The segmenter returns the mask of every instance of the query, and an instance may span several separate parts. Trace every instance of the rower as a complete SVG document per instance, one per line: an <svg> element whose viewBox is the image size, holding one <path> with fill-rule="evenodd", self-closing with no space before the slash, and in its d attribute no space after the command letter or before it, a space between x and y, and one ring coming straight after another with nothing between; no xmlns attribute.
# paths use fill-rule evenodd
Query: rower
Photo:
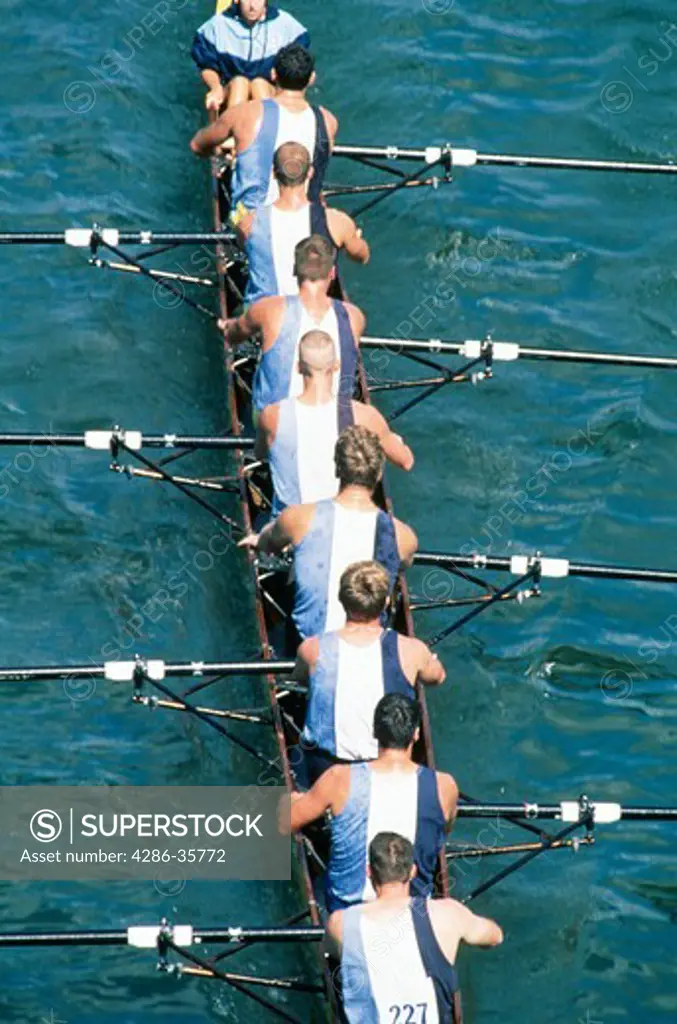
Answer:
<svg viewBox="0 0 677 1024"><path fill-rule="evenodd" d="M339 581L344 570L353 562L374 559L382 563L388 572L391 592L401 568L410 565L418 546L417 536L412 529L376 505L371 496L382 478L384 455L378 436L363 426L353 425L342 432L337 442L334 457L340 492L335 499L288 507L259 534L250 533L238 543L264 553L280 553L293 545L295 592L292 620L301 639L341 628L345 623L345 613L338 599Z"/></svg>
<svg viewBox="0 0 677 1024"><path fill-rule="evenodd" d="M299 648L292 680L308 684L308 698L301 744L310 785L334 763L376 759L379 747L374 734L374 713L380 699L388 693L399 693L413 698L416 684L439 685L445 681L445 671L441 662L422 641L382 627L383 616L389 601L389 577L384 567L374 561L362 561L349 566L341 576L338 598L346 613L346 625L340 630L307 639Z"/></svg>
<svg viewBox="0 0 677 1024"><path fill-rule="evenodd" d="M367 870L369 844L377 833L386 830L401 833L413 844L417 871L412 883L412 893L426 897L431 896L439 857L456 814L458 788L452 776L416 763L412 758L413 748L420 735L421 711L416 700L401 693L390 693L381 698L374 712L373 733L378 745L378 756L374 761L335 765L324 772L307 793L292 793L290 811L290 828L295 833L330 812L331 849L326 879L327 909L331 911L376 898Z"/></svg>
<svg viewBox="0 0 677 1024"><path fill-rule="evenodd" d="M235 346L257 335L261 336L261 355L253 386L254 409L260 412L264 407L301 394L304 380L298 371L298 348L300 340L308 331L319 329L329 334L336 344L341 378L335 382L339 394L352 397L357 369L357 350L366 322L364 315L358 308L350 303L330 298L328 293L335 276L333 245L321 235L312 235L299 243L295 249L294 266L298 284L298 296L265 298L256 303L240 318L221 322L227 343Z"/></svg>
<svg viewBox="0 0 677 1024"><path fill-rule="evenodd" d="M304 335L299 344L298 370L303 380L303 394L263 408L259 418L254 457L270 463L274 494L272 514L277 515L286 507L325 500L336 496L339 486L333 457L339 434L350 425L357 424L373 432L379 438L385 457L394 465L407 471L413 467L414 459L411 450L398 435L391 431L385 419L376 408L335 393L334 384L339 368L334 341L325 331L313 330Z"/></svg>
<svg viewBox="0 0 677 1024"><path fill-rule="evenodd" d="M389 831L376 834L369 847L369 870L377 898L372 902L333 913L327 921L325 947L329 956L340 963L341 998L346 1024L450 1024L457 1019L458 985L455 963L461 941L473 946L492 947L502 944L504 932L495 921L476 915L458 901L449 898L430 900L410 896L410 885L415 876L412 844L401 835Z"/></svg>
<svg viewBox="0 0 677 1024"><path fill-rule="evenodd" d="M210 156L232 136L237 154L233 173L231 202L236 221L246 212L266 203L274 202L278 197L277 185L272 176L273 157L276 151L285 141L301 142L312 155L314 174L309 185L308 195L312 202L319 199L329 158L338 127L337 119L324 108L309 105L305 97L306 89L315 82L314 61L310 53L300 45L294 44L282 49L277 56L271 76L277 88L274 98L252 100L229 109L214 123L200 130L191 141L191 151L202 157Z"/></svg>
<svg viewBox="0 0 677 1024"><path fill-rule="evenodd" d="M264 0L238 0L219 11L199 28L194 39L191 54L208 89L205 99L205 106L218 112L227 99L228 108L250 99L266 99L274 94L271 73L277 53L288 44L297 43L306 48L310 47L310 37L304 26L289 14Z"/></svg>
<svg viewBox="0 0 677 1024"><path fill-rule="evenodd" d="M320 235L330 241L336 250L344 250L350 259L362 264L369 262L370 250L355 222L343 211L328 208L319 200L310 203L307 196L307 188L313 172L310 155L305 146L295 142L287 142L276 151L273 164L273 173L279 189L279 199L244 216L238 225L248 262L248 280L244 298L247 305L267 296L285 296L298 294L299 288L294 265L295 246L310 235Z"/></svg>

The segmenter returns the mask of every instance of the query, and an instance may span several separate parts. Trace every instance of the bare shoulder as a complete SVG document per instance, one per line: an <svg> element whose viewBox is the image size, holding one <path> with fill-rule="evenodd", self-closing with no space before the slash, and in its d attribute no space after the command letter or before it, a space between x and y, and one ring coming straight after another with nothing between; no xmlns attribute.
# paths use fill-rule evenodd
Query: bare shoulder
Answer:
<svg viewBox="0 0 677 1024"><path fill-rule="evenodd" d="M412 557L418 548L418 539L416 533L411 527L395 517L394 522L399 552L402 558Z"/></svg>
<svg viewBox="0 0 677 1024"><path fill-rule="evenodd" d="M250 307L250 316L257 324L262 325L268 320L270 316L279 310L284 307L284 297L273 296L260 299Z"/></svg>
<svg viewBox="0 0 677 1024"><path fill-rule="evenodd" d="M452 775L448 773L439 771L435 774L437 775L438 789L443 793L445 798L450 804L455 802L458 798L459 794L459 790L456 781Z"/></svg>
<svg viewBox="0 0 677 1024"><path fill-rule="evenodd" d="M372 405L368 405L360 401L353 400L353 412L356 423L370 430L380 436L387 430L387 424L381 413Z"/></svg>
<svg viewBox="0 0 677 1024"><path fill-rule="evenodd" d="M260 413L258 423L259 427L265 431L276 428L279 414L279 402L265 407Z"/></svg>
<svg viewBox="0 0 677 1024"><path fill-rule="evenodd" d="M400 634L399 639L400 646L406 649L410 656L414 657L422 663L430 656L430 651L425 642L417 638Z"/></svg>
<svg viewBox="0 0 677 1024"><path fill-rule="evenodd" d="M306 664L311 665L315 663L319 657L320 647L320 639L317 635L308 638L302 642L297 651L297 657L305 662Z"/></svg>
<svg viewBox="0 0 677 1024"><path fill-rule="evenodd" d="M282 512L280 516L280 525L293 544L299 544L303 539L310 528L314 516L315 508L315 504L304 504L289 507Z"/></svg>
<svg viewBox="0 0 677 1024"><path fill-rule="evenodd" d="M350 302L345 302L344 304L355 336L358 341L364 331L366 324L366 317L363 311L357 306Z"/></svg>
<svg viewBox="0 0 677 1024"><path fill-rule="evenodd" d="M338 120L334 114L325 107L319 107L324 117L327 130L331 140L333 141L338 131Z"/></svg>

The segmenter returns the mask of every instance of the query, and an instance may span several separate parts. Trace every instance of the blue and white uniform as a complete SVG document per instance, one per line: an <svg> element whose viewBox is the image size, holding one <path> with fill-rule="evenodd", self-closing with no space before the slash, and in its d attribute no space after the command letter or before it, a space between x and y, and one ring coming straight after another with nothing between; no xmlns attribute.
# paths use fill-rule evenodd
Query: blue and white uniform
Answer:
<svg viewBox="0 0 677 1024"><path fill-rule="evenodd" d="M256 136L248 148L237 155L232 178L232 205L235 210L241 203L249 210L274 202L279 198L279 189L272 172L274 154L281 145L288 142L296 142L304 145L311 155L314 172L308 187L308 198L312 201L319 201L330 153L328 135L323 114L319 107L309 105L299 113L292 113L273 98L262 101L263 113Z"/></svg>
<svg viewBox="0 0 677 1024"><path fill-rule="evenodd" d="M270 349L262 354L255 376L253 388L253 401L255 409L259 411L267 406L301 394L303 389L303 379L298 371L298 351L301 338L311 330L324 330L334 340L339 368L334 390L346 399L352 398L357 365L357 348L346 304L338 300L331 300L331 306L319 323L312 318L297 295L286 298L286 310L278 338Z"/></svg>
<svg viewBox="0 0 677 1024"><path fill-rule="evenodd" d="M368 916L359 905L344 911L341 968L341 983L343 1007L348 1024L452 1024L454 1012L454 996L459 987L455 966L445 956L434 933L430 919L427 899L412 898L406 912L399 913L395 925L386 926Z"/></svg>
<svg viewBox="0 0 677 1024"><path fill-rule="evenodd" d="M365 511L345 508L335 500L317 502L309 531L295 549L294 566L295 596L292 618L301 637L306 638L339 629L346 623L345 612L338 598L340 577L349 565L361 560L375 560L381 563L389 573L391 588L395 586L400 564L394 521L386 512L380 509Z"/></svg>
<svg viewBox="0 0 677 1024"><path fill-rule="evenodd" d="M445 817L439 801L436 771L420 765L411 771L375 771L368 763L357 762L350 765L350 788L345 808L331 820L331 852L327 875L327 907L330 912L357 903L375 899L375 893L367 875L368 849L373 838L380 832L394 832L410 840L413 844L417 874L410 885L413 895L431 896L438 856L445 840Z"/></svg>
<svg viewBox="0 0 677 1024"><path fill-rule="evenodd" d="M270 296L289 296L298 294L298 282L294 272L294 257L296 245L311 235L320 234L334 244L328 228L325 205L317 201L293 211L281 210L272 204L260 207L255 211L251 232L244 245L248 261L248 279L244 298L246 303L252 304L262 298Z"/></svg>
<svg viewBox="0 0 677 1024"><path fill-rule="evenodd" d="M312 503L335 497L340 486L334 468L334 451L339 434L354 422L352 403L335 397L328 402L317 405L310 405L296 398L286 399L280 403L276 434L268 455L274 492L272 513L278 515L289 505Z"/></svg>
<svg viewBox="0 0 677 1024"><path fill-rule="evenodd" d="M386 629L369 645L351 643L336 632L325 633L319 640L319 655L309 681L309 693L303 737L305 744L319 748L341 761L371 760L377 757L378 745L373 735L374 711L380 699L386 694L397 693L413 698L414 692L400 664L398 635L394 630Z"/></svg>
<svg viewBox="0 0 677 1024"><path fill-rule="evenodd" d="M194 39L191 54L198 68L202 71L207 69L216 71L224 84L237 76L243 76L250 80L259 77L270 80L271 74L277 55L282 48L295 42L309 49L310 37L304 26L288 13L269 3L265 19L250 25L240 16L239 4L234 3L227 10L213 16L199 28Z"/></svg>

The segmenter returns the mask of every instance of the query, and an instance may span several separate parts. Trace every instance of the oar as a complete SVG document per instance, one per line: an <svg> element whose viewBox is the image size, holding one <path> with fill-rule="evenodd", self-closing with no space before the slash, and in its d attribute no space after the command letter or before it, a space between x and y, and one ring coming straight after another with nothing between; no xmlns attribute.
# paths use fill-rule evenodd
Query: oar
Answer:
<svg viewBox="0 0 677 1024"><path fill-rule="evenodd" d="M117 427L110 430L88 430L81 434L38 433L0 433L0 446L12 447L17 446L50 445L56 447L84 448L94 450L110 451L116 444L136 451L142 448L171 449L183 449L240 450L253 448L255 439L251 437L190 435L175 434L168 432L160 435L146 434L138 430L130 430Z"/></svg>
<svg viewBox="0 0 677 1024"><path fill-rule="evenodd" d="M434 566L450 570L469 568L479 570L506 572L521 576L531 569L537 569L539 578L562 578L568 576L595 579L622 580L656 583L677 584L677 571L636 567L630 567L599 563L577 563L561 558L543 557L539 554L529 555L497 556L476 553L470 554L426 552L418 552L414 557L415 565Z"/></svg>
<svg viewBox="0 0 677 1024"><path fill-rule="evenodd" d="M230 926L199 928L188 925L170 925L164 923L150 926L136 925L120 930L99 930L16 932L0 933L0 947L57 946L125 946L152 949L165 937L180 945L187 946L204 943L274 942L316 942L321 940L324 933L321 927L250 927Z"/></svg>
<svg viewBox="0 0 677 1024"><path fill-rule="evenodd" d="M677 165L670 162L644 162L530 155L495 154L483 153L471 148L464 148L447 144L440 146L430 146L423 149L397 146L370 146L336 145L333 150L333 155L357 159L375 159L422 161L428 164L445 159L451 167L472 167L478 165L527 167L551 169L662 174L677 174Z"/></svg>
<svg viewBox="0 0 677 1024"><path fill-rule="evenodd" d="M547 349L524 346L512 342L498 341L488 338L481 340L450 341L438 339L408 339L365 336L361 341L362 349L384 349L394 355L413 353L425 353L433 356L445 354L474 358L486 351L490 353L493 362L523 360L548 361L553 362L610 366L677 369L677 357L568 350Z"/></svg>
<svg viewBox="0 0 677 1024"><path fill-rule="evenodd" d="M582 797L577 800L565 800L555 804L540 804L536 802L508 803L488 803L458 804L457 817L482 819L500 817L513 818L522 817L529 821L538 820L553 820L568 823L576 821L584 821L591 814L593 824L607 824L619 821L677 821L677 807L626 806L613 802L589 801L587 797Z"/></svg>

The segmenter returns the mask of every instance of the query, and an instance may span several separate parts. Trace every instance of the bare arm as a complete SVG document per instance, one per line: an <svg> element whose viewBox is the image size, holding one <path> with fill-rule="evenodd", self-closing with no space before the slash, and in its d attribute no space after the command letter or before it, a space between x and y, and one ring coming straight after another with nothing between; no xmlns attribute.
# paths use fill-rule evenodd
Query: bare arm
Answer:
<svg viewBox="0 0 677 1024"><path fill-rule="evenodd" d="M293 543L293 538L289 530L289 514L294 509L285 509L283 513L264 527L260 534L252 533L247 535L238 542L238 547L244 547L251 548L261 553L280 553Z"/></svg>
<svg viewBox="0 0 677 1024"><path fill-rule="evenodd" d="M242 316L220 322L226 342L231 346L236 347L256 334L261 329L257 317L256 307L257 303L246 311Z"/></svg>
<svg viewBox="0 0 677 1024"><path fill-rule="evenodd" d="M447 773L437 772L438 788L438 793L446 816L447 824L447 831L451 831L457 815L457 810L459 791L457 784L454 778Z"/></svg>
<svg viewBox="0 0 677 1024"><path fill-rule="evenodd" d="M331 958L337 960L341 960L343 930L342 927L342 911L336 911L330 915L327 921L324 942L324 952Z"/></svg>
<svg viewBox="0 0 677 1024"><path fill-rule="evenodd" d="M226 140L233 134L236 107L232 111L227 111L211 124L197 132L192 139L190 145L192 152L201 157L211 156L215 148Z"/></svg>
<svg viewBox="0 0 677 1024"><path fill-rule="evenodd" d="M207 110L214 109L217 113L224 102L225 96L225 90L221 83L219 72L209 68L204 68L201 73L202 80L207 87L208 91L205 98L205 105Z"/></svg>
<svg viewBox="0 0 677 1024"><path fill-rule="evenodd" d="M315 783L309 791L297 796L291 804L291 831L295 833L320 817L331 808L337 789L340 773L340 766L335 766L324 773Z"/></svg>
<svg viewBox="0 0 677 1024"><path fill-rule="evenodd" d="M279 405L272 405L264 408L259 417L256 439L254 449L254 455L256 459L263 461L268 461L270 450L274 442L277 431L279 420Z"/></svg>
<svg viewBox="0 0 677 1024"><path fill-rule="evenodd" d="M396 518L395 525L398 549L401 559L404 568L408 568L413 562L415 553L418 549L418 539L413 529Z"/></svg>
<svg viewBox="0 0 677 1024"><path fill-rule="evenodd" d="M368 264L370 257L370 249L368 244L364 239L361 231L349 215L339 210L331 209L327 211L328 223L331 234L338 247L342 247L350 259L361 264Z"/></svg>
<svg viewBox="0 0 677 1024"><path fill-rule="evenodd" d="M290 678L294 681L304 683L308 681L311 672L319 653L318 637L310 637L304 641L298 648L295 667Z"/></svg>
<svg viewBox="0 0 677 1024"><path fill-rule="evenodd" d="M503 932L499 925L491 919L476 915L464 907L463 909L465 917L462 925L461 936L463 940L470 945L489 947L500 945L504 938Z"/></svg>
<svg viewBox="0 0 677 1024"><path fill-rule="evenodd" d="M440 685L445 681L446 675L444 667L436 654L432 652L422 642L422 657L417 677L420 682L426 685Z"/></svg>
<svg viewBox="0 0 677 1024"><path fill-rule="evenodd" d="M372 406L359 405L355 402L356 421L376 433L379 438L386 458L394 465L407 471L412 469L414 462L414 457L412 451L404 442L400 436L391 431L385 418Z"/></svg>

